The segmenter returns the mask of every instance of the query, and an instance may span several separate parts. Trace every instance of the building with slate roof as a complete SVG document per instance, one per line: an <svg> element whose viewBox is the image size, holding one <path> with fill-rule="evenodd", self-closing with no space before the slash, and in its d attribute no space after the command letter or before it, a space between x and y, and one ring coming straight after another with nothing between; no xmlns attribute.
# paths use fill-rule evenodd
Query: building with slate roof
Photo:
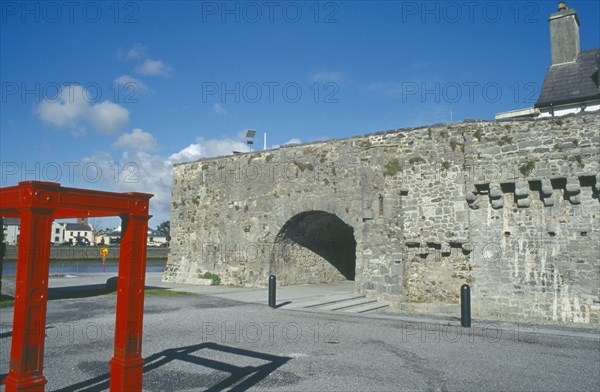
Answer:
<svg viewBox="0 0 600 392"><path fill-rule="evenodd" d="M94 244L94 237L92 228L88 224L78 223L66 223L64 241L69 242L73 244L83 244L87 245Z"/></svg>
<svg viewBox="0 0 600 392"><path fill-rule="evenodd" d="M579 32L580 23L576 10L567 8L566 3L561 2L557 12L550 15L549 19L552 62L546 73L541 91L534 108L522 109L496 114L495 119L503 119L523 117L551 117L600 110L600 89L599 84L600 48L581 51Z"/></svg>

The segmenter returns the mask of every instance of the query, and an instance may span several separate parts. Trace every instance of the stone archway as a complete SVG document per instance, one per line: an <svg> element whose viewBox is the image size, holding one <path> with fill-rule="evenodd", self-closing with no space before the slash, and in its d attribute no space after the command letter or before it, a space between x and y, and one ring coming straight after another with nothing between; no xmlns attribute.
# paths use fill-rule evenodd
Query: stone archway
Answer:
<svg viewBox="0 0 600 392"><path fill-rule="evenodd" d="M356 263L356 241L354 235L354 229L335 215L324 211L308 211L296 215L286 222L276 237L273 251L271 257L271 273L275 275L279 285L310 284L347 281L353 281L355 277Z"/></svg>

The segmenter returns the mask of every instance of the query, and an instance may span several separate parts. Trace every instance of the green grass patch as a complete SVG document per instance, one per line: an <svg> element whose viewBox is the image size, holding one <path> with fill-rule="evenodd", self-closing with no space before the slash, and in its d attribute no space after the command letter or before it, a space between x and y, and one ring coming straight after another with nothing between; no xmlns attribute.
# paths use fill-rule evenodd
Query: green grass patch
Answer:
<svg viewBox="0 0 600 392"><path fill-rule="evenodd" d="M8 308L13 307L14 303L14 300L10 299L4 299L0 300L0 308Z"/></svg>
<svg viewBox="0 0 600 392"><path fill-rule="evenodd" d="M148 297L172 297L191 296L195 295L194 293L179 291L170 290L162 289L151 288L149 289L145 289L145 296Z"/></svg>
<svg viewBox="0 0 600 392"><path fill-rule="evenodd" d="M402 169L401 165L398 160L399 159L393 159L392 161L388 162L385 166L384 177L387 176L394 176L397 172L402 171Z"/></svg>
<svg viewBox="0 0 600 392"><path fill-rule="evenodd" d="M419 156L417 156L409 159L409 164L413 165L416 164L425 162L425 159Z"/></svg>
<svg viewBox="0 0 600 392"><path fill-rule="evenodd" d="M220 285L221 281L220 277L216 274L210 273L211 272L206 272L200 277L207 279L211 279L212 281L212 285Z"/></svg>
<svg viewBox="0 0 600 392"><path fill-rule="evenodd" d="M524 164L519 167L519 169L522 175L525 177L529 176L534 170L536 166L534 161L526 161L528 162Z"/></svg>
<svg viewBox="0 0 600 392"><path fill-rule="evenodd" d="M314 170L314 166L310 163L303 163L296 161L294 161L293 164L297 166L300 171L303 172L308 169L308 170L312 171Z"/></svg>

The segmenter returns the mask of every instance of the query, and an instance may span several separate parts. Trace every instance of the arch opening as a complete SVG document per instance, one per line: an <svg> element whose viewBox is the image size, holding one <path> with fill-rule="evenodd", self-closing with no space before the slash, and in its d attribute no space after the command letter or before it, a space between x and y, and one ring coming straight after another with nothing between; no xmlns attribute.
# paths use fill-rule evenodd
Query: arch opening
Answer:
<svg viewBox="0 0 600 392"><path fill-rule="evenodd" d="M355 277L356 261L356 241L354 235L354 229L335 215L322 211L307 211L294 216L282 227L275 240L275 250L272 254L271 272L277 276L278 284L285 285L322 283L348 281L353 281Z"/></svg>

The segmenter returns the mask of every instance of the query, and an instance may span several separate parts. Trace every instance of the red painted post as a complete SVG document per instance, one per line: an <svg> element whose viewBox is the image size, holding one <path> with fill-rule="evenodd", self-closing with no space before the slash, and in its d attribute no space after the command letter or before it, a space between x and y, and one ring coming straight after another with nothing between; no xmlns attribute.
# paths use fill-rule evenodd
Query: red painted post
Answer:
<svg viewBox="0 0 600 392"><path fill-rule="evenodd" d="M49 266L49 251L52 220L51 216L52 210L40 210L32 208L22 208L21 213L21 227L19 239L13 323L13 328L11 348L11 357L9 373L4 382L7 392L18 391L44 391L44 386L47 382L43 372L43 365Z"/></svg>
<svg viewBox="0 0 600 392"><path fill-rule="evenodd" d="M0 216L21 217L21 231L19 240L12 340L9 373L4 382L7 392L20 391L43 391L47 381L43 374L43 361L49 266L51 224L53 219L92 216L104 217L118 215L122 217L124 230L120 255L115 336L115 354L111 362L111 391L142 391L142 367L144 362L141 356L147 233L149 201L153 195L141 193L117 193L61 187L59 183L24 181L15 186L0 188Z"/></svg>
<svg viewBox="0 0 600 392"><path fill-rule="evenodd" d="M147 205L137 202L136 211L132 214L122 216L122 223L123 231L120 248L116 314L114 355L110 362L111 369L110 386L110 391L142 391L142 377L144 360L141 355L142 349L143 319L146 254L146 242L149 216L147 214Z"/></svg>

